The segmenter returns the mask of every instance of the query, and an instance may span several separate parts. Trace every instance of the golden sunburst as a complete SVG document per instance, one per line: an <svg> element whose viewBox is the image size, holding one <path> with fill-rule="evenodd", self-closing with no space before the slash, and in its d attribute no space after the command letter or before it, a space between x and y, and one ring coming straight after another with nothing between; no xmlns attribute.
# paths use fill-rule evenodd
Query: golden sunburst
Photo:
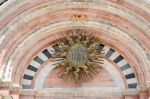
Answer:
<svg viewBox="0 0 150 99"><path fill-rule="evenodd" d="M86 33L86 31L76 30L76 32L67 33L63 34L63 36L59 38L53 46L55 50L55 51L51 60L52 61L59 61L57 62L59 63L55 64L55 68L60 68L61 70L59 73L61 78L65 79L66 80L72 80L75 84L79 84L90 81L91 80L96 76L99 74L99 69L102 69L100 65L101 64L103 64L102 55L102 49L101 49L98 47L100 43L99 43L100 41L99 40L95 35Z"/></svg>

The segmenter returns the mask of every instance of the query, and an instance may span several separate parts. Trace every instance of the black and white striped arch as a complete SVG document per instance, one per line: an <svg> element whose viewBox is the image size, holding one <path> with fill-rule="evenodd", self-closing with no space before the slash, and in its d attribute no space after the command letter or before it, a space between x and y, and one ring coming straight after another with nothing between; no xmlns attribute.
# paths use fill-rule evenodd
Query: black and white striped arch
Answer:
<svg viewBox="0 0 150 99"><path fill-rule="evenodd" d="M105 56L111 60L118 66L119 66L121 71L122 71L124 76L126 80L127 85L128 83L128 88L136 88L137 86L137 80L135 76L135 74L127 60L125 59L124 58L122 55L112 48L109 47L109 46L102 44L100 44L99 47L100 49L104 49L105 51ZM29 89L33 88L31 86L35 73L39 70L37 69L47 60L52 57L52 52L50 51L55 49L51 46L50 46L44 50L37 55L33 59L28 66L24 73L22 83L22 88L25 89Z"/></svg>

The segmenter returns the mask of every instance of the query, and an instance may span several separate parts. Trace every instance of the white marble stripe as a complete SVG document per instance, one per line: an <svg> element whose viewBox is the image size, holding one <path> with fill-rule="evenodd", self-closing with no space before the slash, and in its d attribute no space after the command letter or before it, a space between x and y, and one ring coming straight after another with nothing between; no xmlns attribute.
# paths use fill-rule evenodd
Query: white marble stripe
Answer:
<svg viewBox="0 0 150 99"><path fill-rule="evenodd" d="M105 58L104 62L104 66L103 66L110 74L112 76L115 83L117 87L122 88L126 87L125 86L123 80L120 75L119 73L113 65L114 64L112 64L107 60Z"/></svg>
<svg viewBox="0 0 150 99"><path fill-rule="evenodd" d="M137 83L137 82L136 78L130 78L132 79L127 79L127 84L130 84Z"/></svg>
<svg viewBox="0 0 150 99"><path fill-rule="evenodd" d="M35 67L38 68L40 67L38 66L42 65L36 62L37 61L32 60L32 62L30 64Z"/></svg>
<svg viewBox="0 0 150 99"><path fill-rule="evenodd" d="M45 68L42 68L42 69L37 77L36 76L34 87L36 89L42 89L44 84L44 82L46 78L49 73L49 72L55 67L51 65L54 64L50 62L48 63L43 67ZM110 76L111 74L113 78L115 83L115 86L117 86L117 88L125 88L125 86L123 80L119 74L119 73L109 61L105 60L104 63L104 67L110 74ZM105 88L104 92L106 90Z"/></svg>
<svg viewBox="0 0 150 99"><path fill-rule="evenodd" d="M54 62L50 62L46 64L42 69L37 77L36 76L34 87L36 89L42 89L43 87L44 82L48 74L48 73L55 67L51 65L56 63Z"/></svg>
<svg viewBox="0 0 150 99"><path fill-rule="evenodd" d="M50 45L47 49L51 54L55 53L52 51L55 51L53 47L51 46Z"/></svg>
<svg viewBox="0 0 150 99"><path fill-rule="evenodd" d="M23 79L22 82L23 85L31 85L32 81L32 80Z"/></svg>
<svg viewBox="0 0 150 99"><path fill-rule="evenodd" d="M105 45L103 49L104 49L105 55L106 55L110 48L111 47L109 47Z"/></svg>
<svg viewBox="0 0 150 99"><path fill-rule="evenodd" d="M34 76L35 72L30 70L26 69L25 74L32 76Z"/></svg>
<svg viewBox="0 0 150 99"><path fill-rule="evenodd" d="M127 63L128 63L128 61L124 59L117 63L118 66L121 67Z"/></svg>
<svg viewBox="0 0 150 99"><path fill-rule="evenodd" d="M115 60L117 56L118 57L120 54L116 52L114 52L110 57L110 58L113 62L114 58Z"/></svg>
<svg viewBox="0 0 150 99"><path fill-rule="evenodd" d="M48 59L47 56L46 57L43 53L39 53L38 56L40 58L44 61L46 61Z"/></svg>
<svg viewBox="0 0 150 99"><path fill-rule="evenodd" d="M129 69L123 71L124 76L125 75L133 73L133 71L130 67Z"/></svg>

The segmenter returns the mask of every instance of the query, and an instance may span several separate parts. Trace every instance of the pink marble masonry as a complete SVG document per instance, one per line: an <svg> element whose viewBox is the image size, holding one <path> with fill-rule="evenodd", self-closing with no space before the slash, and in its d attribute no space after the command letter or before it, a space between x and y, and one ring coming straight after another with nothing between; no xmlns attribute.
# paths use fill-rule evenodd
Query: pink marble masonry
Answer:
<svg viewBox="0 0 150 99"><path fill-rule="evenodd" d="M150 99L150 0L0 0L0 99ZM100 41L100 43L105 45L104 48L109 56L104 56L105 62L104 66L99 75L89 82L85 83L80 86L75 85L73 82L64 80L58 77L59 69L52 69L50 72L50 59L45 56L43 52L46 48L52 55L51 47L55 41L67 31L76 29L82 29L94 34ZM36 56L40 57L44 62L41 64L34 60ZM73 17L76 15L82 17Z"/></svg>
<svg viewBox="0 0 150 99"><path fill-rule="evenodd" d="M58 74L60 70L54 70L49 73L48 77L46 77L44 85L44 88L64 88L62 87L69 88L84 87L112 87L116 86L114 84L114 82L111 76L108 72L109 71L107 71L103 68L100 72L100 74L95 78L93 78L95 79L91 81L83 84L80 86L75 85L74 83L70 81L66 81L61 78L57 77L59 76Z"/></svg>

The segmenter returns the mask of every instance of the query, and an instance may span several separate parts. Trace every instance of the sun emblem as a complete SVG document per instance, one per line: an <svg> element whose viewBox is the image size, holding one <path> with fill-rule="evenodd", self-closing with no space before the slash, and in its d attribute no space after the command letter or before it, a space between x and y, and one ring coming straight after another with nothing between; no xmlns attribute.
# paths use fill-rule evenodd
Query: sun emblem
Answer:
<svg viewBox="0 0 150 99"><path fill-rule="evenodd" d="M72 80L75 84L79 84L90 81L91 80L96 76L98 75L100 70L98 69L102 69L100 65L103 64L102 53L103 55L103 51L100 47L99 49L100 42L99 39L92 34L89 34L84 31L76 30L76 32L66 33L56 41L56 42L53 46L53 47L55 50L52 58L51 61L57 61L57 64L53 65L56 67L54 68L60 68L61 70L59 73L61 78L65 79L66 80Z"/></svg>

